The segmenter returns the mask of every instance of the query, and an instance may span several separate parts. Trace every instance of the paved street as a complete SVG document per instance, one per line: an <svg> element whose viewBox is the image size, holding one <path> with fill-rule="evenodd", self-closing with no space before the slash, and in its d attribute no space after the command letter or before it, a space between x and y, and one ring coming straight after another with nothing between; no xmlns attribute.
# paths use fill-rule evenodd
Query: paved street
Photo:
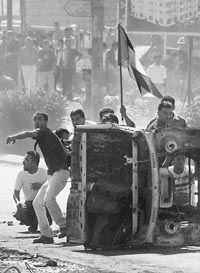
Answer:
<svg viewBox="0 0 200 273"><path fill-rule="evenodd" d="M2 184L2 188L0 194L0 248L5 248L19 250L22 252L29 253L32 255L42 255L53 259L57 259L65 263L70 263L90 268L89 272L94 272L98 269L102 272L125 272L148 273L199 273L200 263L200 247L187 247L179 249L175 248L170 249L164 248L156 248L150 247L146 248L112 251L85 251L82 245L67 245L64 239L59 240L56 236L54 245L39 245L32 244L32 240L38 235L28 234L26 226L21 226L12 217L12 212L14 208L12 197L12 190L15 177L21 166L17 163L20 157L15 158L7 156L8 157L0 157L0 179ZM64 210L68 191L67 187L62 196L59 196L59 202ZM9 221L13 219L13 226L8 226L7 221ZM7 160L12 160L12 164L8 163ZM56 230L56 226L53 228Z"/></svg>

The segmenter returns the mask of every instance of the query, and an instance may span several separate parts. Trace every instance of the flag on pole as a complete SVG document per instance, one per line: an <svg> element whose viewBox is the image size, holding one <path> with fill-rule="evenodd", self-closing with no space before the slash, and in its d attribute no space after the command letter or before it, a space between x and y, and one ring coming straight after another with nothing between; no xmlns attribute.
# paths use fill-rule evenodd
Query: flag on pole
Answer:
<svg viewBox="0 0 200 273"><path fill-rule="evenodd" d="M140 91L142 95L147 93L148 92L155 96L159 98L163 97L156 87L147 75L143 67L138 59L137 59L135 50L134 49L124 29L119 25L119 29L118 34L119 34L118 41L119 45L118 46L118 65L120 65L128 68L130 76L135 80Z"/></svg>

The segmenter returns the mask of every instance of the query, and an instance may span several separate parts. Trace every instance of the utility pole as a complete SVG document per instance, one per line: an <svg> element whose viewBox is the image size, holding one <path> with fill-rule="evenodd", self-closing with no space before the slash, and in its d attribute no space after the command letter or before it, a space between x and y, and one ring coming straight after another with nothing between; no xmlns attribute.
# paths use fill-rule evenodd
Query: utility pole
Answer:
<svg viewBox="0 0 200 273"><path fill-rule="evenodd" d="M1 13L2 19L3 21L4 13L4 2L5 1L1 0Z"/></svg>
<svg viewBox="0 0 200 273"><path fill-rule="evenodd" d="M7 30L12 30L12 24L13 22L12 23L13 19L12 21L13 17L13 9L12 0L7 0Z"/></svg>
<svg viewBox="0 0 200 273"><path fill-rule="evenodd" d="M94 120L98 120L99 109L102 108L103 102L104 89L103 88L103 41L104 19L104 0L92 0L91 2L92 20L92 119Z"/></svg>
<svg viewBox="0 0 200 273"><path fill-rule="evenodd" d="M188 39L189 42L188 47L188 57L189 59L188 64L189 62L188 67L188 94L187 92L188 100L188 105L190 106L193 99L192 88L192 83L191 85L192 77L192 64L193 48L193 36L189 36Z"/></svg>
<svg viewBox="0 0 200 273"><path fill-rule="evenodd" d="M26 7L25 0L20 0L20 10L21 26L21 32L22 34L26 34Z"/></svg>

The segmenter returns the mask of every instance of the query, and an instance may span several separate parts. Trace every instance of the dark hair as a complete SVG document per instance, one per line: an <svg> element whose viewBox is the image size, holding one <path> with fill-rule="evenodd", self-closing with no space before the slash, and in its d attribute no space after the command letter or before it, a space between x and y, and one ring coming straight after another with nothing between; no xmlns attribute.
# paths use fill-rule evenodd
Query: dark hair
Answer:
<svg viewBox="0 0 200 273"><path fill-rule="evenodd" d="M64 44L64 40L62 39L60 39L56 40L62 44Z"/></svg>
<svg viewBox="0 0 200 273"><path fill-rule="evenodd" d="M113 49L118 47L118 42L113 42L111 46L112 48Z"/></svg>
<svg viewBox="0 0 200 273"><path fill-rule="evenodd" d="M41 42L44 43L48 43L49 45L49 43L48 39L45 39Z"/></svg>
<svg viewBox="0 0 200 273"><path fill-rule="evenodd" d="M168 95L166 95L162 98L161 102L165 101L166 102L170 102L174 107L175 105L175 100L172 96Z"/></svg>
<svg viewBox="0 0 200 273"><path fill-rule="evenodd" d="M70 116L71 118L76 115L80 115L82 117L80 118L85 118L85 115L82 109L78 109L73 111L70 113Z"/></svg>
<svg viewBox="0 0 200 273"><path fill-rule="evenodd" d="M102 119L102 122L108 122L109 121L113 123L117 123L118 125L119 121L116 115L112 113L107 113L109 114L105 114Z"/></svg>
<svg viewBox="0 0 200 273"><path fill-rule="evenodd" d="M62 138L64 133L69 134L69 131L67 129L63 128L58 128L57 130L56 128L55 134L61 139Z"/></svg>
<svg viewBox="0 0 200 273"><path fill-rule="evenodd" d="M167 101L165 101L161 102L158 106L158 111L160 111L164 108L169 109L173 109L173 107L172 103L171 103Z"/></svg>
<svg viewBox="0 0 200 273"><path fill-rule="evenodd" d="M34 119L37 115L39 115L43 116L45 121L48 121L48 115L46 113L42 112L38 112L40 111L36 112L35 113L33 117L33 121Z"/></svg>
<svg viewBox="0 0 200 273"><path fill-rule="evenodd" d="M107 45L104 41L103 43L102 46L103 44L103 49L107 49Z"/></svg>
<svg viewBox="0 0 200 273"><path fill-rule="evenodd" d="M30 156L31 156L33 162L34 161L38 167L40 160L40 156L38 152L34 151L27 151L27 153L26 154Z"/></svg>
<svg viewBox="0 0 200 273"><path fill-rule="evenodd" d="M92 70L89 68L85 68L81 70L83 71L82 72L86 71L90 76L92 74Z"/></svg>
<svg viewBox="0 0 200 273"><path fill-rule="evenodd" d="M100 110L99 115L101 120L102 118L105 114L110 113L114 114L114 110L112 109L107 107L104 107Z"/></svg>
<svg viewBox="0 0 200 273"><path fill-rule="evenodd" d="M52 39L53 35L53 33L54 32L50 31L48 32L47 32L46 36L49 37L51 37Z"/></svg>

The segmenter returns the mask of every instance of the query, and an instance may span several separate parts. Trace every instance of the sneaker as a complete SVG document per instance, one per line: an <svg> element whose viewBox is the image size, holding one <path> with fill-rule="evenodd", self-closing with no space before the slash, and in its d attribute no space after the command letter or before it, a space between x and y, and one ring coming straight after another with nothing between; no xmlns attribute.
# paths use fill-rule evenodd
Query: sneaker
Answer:
<svg viewBox="0 0 200 273"><path fill-rule="evenodd" d="M38 243L49 244L53 244L54 242L53 238L44 236L40 236L40 237L34 240L33 239L33 243Z"/></svg>
<svg viewBox="0 0 200 273"><path fill-rule="evenodd" d="M58 238L61 238L59 239L66 237L67 236L66 231L66 227L62 228L60 228L60 233L58 234Z"/></svg>

